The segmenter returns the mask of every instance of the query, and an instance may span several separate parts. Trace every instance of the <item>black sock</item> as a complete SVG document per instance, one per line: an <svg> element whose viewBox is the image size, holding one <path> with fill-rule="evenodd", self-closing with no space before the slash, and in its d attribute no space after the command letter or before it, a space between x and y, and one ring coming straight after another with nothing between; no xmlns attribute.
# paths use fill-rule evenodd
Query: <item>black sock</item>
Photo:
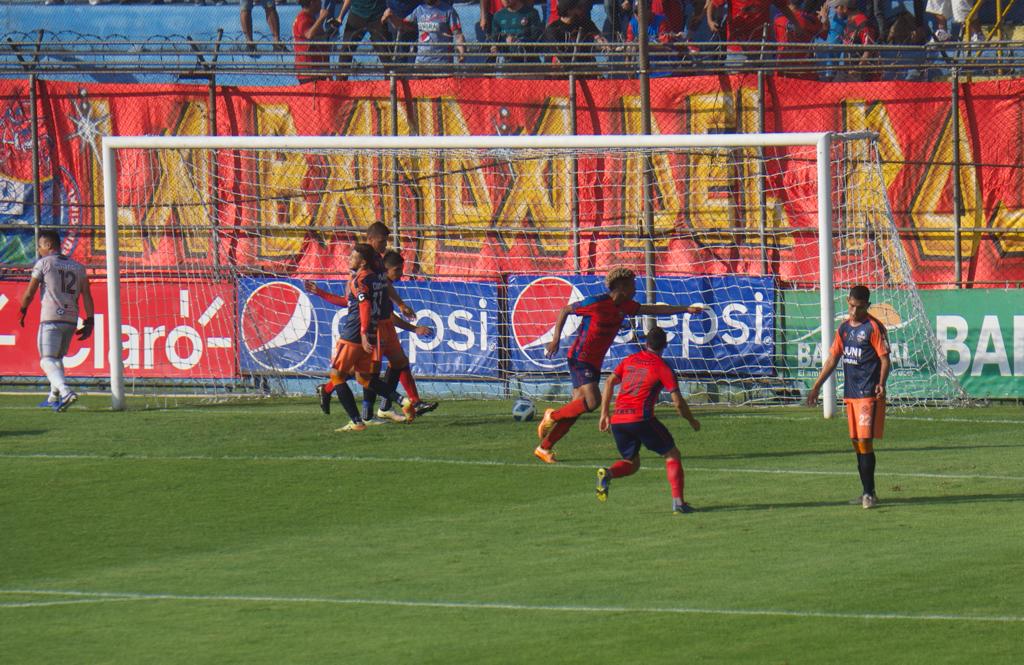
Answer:
<svg viewBox="0 0 1024 665"><path fill-rule="evenodd" d="M864 494L875 495L875 487L874 476L876 459L875 454L872 452L867 454L857 454L858 469L862 484Z"/></svg>
<svg viewBox="0 0 1024 665"><path fill-rule="evenodd" d="M390 365L385 374L384 381L387 386L392 389L388 392L395 392L399 379L400 371L394 371ZM385 411L390 411L393 407L393 400L389 397L385 397L381 408Z"/></svg>
<svg viewBox="0 0 1024 665"><path fill-rule="evenodd" d="M336 386L334 391L337 395L340 402L352 421L357 423L362 421L356 404L354 395L347 383L341 383Z"/></svg>
<svg viewBox="0 0 1024 665"><path fill-rule="evenodd" d="M392 388L391 388L377 377L373 377L369 384L369 388L395 402L401 404L402 402L402 397Z"/></svg>
<svg viewBox="0 0 1024 665"><path fill-rule="evenodd" d="M371 389L364 387L362 401L362 416L364 420L371 420L374 416L373 410L377 397L377 393Z"/></svg>

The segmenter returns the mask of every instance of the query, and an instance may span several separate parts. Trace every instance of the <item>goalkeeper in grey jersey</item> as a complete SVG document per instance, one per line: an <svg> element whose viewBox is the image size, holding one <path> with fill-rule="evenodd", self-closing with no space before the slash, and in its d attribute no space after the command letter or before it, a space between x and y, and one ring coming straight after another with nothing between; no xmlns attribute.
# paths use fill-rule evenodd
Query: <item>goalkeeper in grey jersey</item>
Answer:
<svg viewBox="0 0 1024 665"><path fill-rule="evenodd" d="M41 310L37 341L40 357L40 365L50 383L50 397L40 405L61 413L77 400L77 395L69 389L65 381L63 360L68 351L73 333L83 342L92 334L94 322L94 306L85 267L60 253L60 237L56 231L44 230L38 234L37 252L40 258L33 267L29 284L22 297L19 323L23 327L28 308L38 289L41 294ZM79 297L82 301L83 325L76 331L79 314Z"/></svg>

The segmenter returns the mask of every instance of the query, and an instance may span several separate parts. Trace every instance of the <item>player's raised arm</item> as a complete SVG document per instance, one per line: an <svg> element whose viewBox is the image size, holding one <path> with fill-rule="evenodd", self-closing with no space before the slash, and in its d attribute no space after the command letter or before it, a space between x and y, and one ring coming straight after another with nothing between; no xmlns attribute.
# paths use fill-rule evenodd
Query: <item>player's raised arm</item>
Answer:
<svg viewBox="0 0 1024 665"><path fill-rule="evenodd" d="M561 308L553 330L553 339L546 345L545 349L547 357L553 357L558 351L560 342L561 334L569 315L573 313L578 303L571 303Z"/></svg>
<svg viewBox="0 0 1024 665"><path fill-rule="evenodd" d="M687 420L691 427L695 431L699 431L701 427L699 420L695 417L690 409L688 404L681 394L679 390L673 390L670 394L673 404L680 416Z"/></svg>
<svg viewBox="0 0 1024 665"><path fill-rule="evenodd" d="M312 280L304 280L303 287L306 292L319 297L325 301L340 307L345 307L349 304L346 297L326 291L320 288Z"/></svg>
<svg viewBox="0 0 1024 665"><path fill-rule="evenodd" d="M610 409L615 387L620 383L621 379L616 373L612 373L607 379L602 394L599 423L599 430L605 432L609 430L610 418Z"/></svg>
<svg viewBox="0 0 1024 665"><path fill-rule="evenodd" d="M703 307L698 305L678 305L656 304L641 304L638 309L638 314L661 315L667 315L683 313L698 314L703 311Z"/></svg>
<svg viewBox="0 0 1024 665"><path fill-rule="evenodd" d="M393 312L391 318L392 323L397 327L415 334L419 336L427 336L432 334L433 330L429 326L416 325L402 318Z"/></svg>

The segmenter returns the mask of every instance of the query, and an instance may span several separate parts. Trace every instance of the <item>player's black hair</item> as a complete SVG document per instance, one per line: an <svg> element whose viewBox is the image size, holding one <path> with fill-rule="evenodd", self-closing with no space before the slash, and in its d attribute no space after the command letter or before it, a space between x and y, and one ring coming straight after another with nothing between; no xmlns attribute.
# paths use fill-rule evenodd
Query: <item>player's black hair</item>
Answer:
<svg viewBox="0 0 1024 665"><path fill-rule="evenodd" d="M38 237L40 240L45 239L49 241L49 246L55 250L59 250L61 245L61 241L59 233L56 230L49 229L43 230L38 233Z"/></svg>
<svg viewBox="0 0 1024 665"><path fill-rule="evenodd" d="M353 247L353 251L357 252L364 260L368 266L372 264L374 259L375 253L373 249L369 244L363 243L356 243Z"/></svg>
<svg viewBox="0 0 1024 665"><path fill-rule="evenodd" d="M368 226L366 233L367 237L374 237L387 238L390 236L391 232L390 228L385 224L381 222L374 222Z"/></svg>
<svg viewBox="0 0 1024 665"><path fill-rule="evenodd" d="M667 345L667 336L664 329L654 325L646 334L646 346L652 351L659 352L665 349Z"/></svg>
<svg viewBox="0 0 1024 665"><path fill-rule="evenodd" d="M404 259L401 254L401 253L395 250L389 250L381 257L386 268L390 268L404 264Z"/></svg>
<svg viewBox="0 0 1024 665"><path fill-rule="evenodd" d="M863 285L856 285L850 289L849 297L855 300L862 301L866 303L870 301L870 292L869 288Z"/></svg>

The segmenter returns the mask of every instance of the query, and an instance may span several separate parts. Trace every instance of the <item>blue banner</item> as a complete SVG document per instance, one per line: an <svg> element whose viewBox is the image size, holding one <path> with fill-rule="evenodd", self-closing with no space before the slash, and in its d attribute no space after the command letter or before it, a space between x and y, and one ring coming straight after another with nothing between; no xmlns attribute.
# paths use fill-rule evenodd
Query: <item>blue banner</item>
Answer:
<svg viewBox="0 0 1024 665"><path fill-rule="evenodd" d="M702 304L706 310L699 314L682 314L657 317L657 323L668 332L668 346L663 357L675 370L688 374L725 374L739 376L768 376L773 374L775 315L775 288L772 278L730 276L668 277L655 279L656 299L658 303L683 305ZM559 309L568 303L606 292L603 278L598 276L537 276L515 275L508 279L508 295L510 342L510 366L513 373L567 370L565 358L580 324L580 318L571 316L563 329L559 351L553 358L545 358L544 347L551 340ZM605 360L604 369L609 372L621 359L641 348L633 330L642 330L642 316L627 318ZM638 278L635 300L645 303L644 282Z"/></svg>
<svg viewBox="0 0 1024 665"><path fill-rule="evenodd" d="M285 373L326 373L330 359L346 310L303 291L301 280L242 278L238 285L240 369L244 371L277 371ZM432 328L432 335L420 337L399 329L399 340L414 366L416 375L498 377L497 286L491 283L403 281L395 285L403 300L417 312L416 324ZM322 280L315 283L324 291L344 295L347 284L346 280Z"/></svg>

